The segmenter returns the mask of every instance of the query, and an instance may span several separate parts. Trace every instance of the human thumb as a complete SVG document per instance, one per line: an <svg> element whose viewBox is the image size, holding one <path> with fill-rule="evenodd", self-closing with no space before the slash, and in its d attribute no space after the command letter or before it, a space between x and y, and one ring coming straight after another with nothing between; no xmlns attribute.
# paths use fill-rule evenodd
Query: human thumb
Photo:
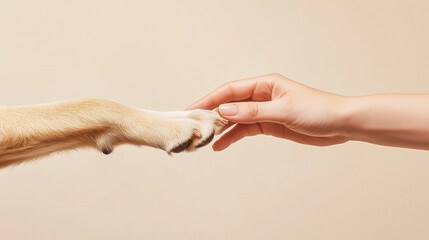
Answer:
<svg viewBox="0 0 429 240"><path fill-rule="evenodd" d="M279 103L272 101L268 101L266 102L237 102L231 103L221 104L218 109L219 112L222 117L233 122L242 123L270 122L281 122L281 111L279 107Z"/></svg>

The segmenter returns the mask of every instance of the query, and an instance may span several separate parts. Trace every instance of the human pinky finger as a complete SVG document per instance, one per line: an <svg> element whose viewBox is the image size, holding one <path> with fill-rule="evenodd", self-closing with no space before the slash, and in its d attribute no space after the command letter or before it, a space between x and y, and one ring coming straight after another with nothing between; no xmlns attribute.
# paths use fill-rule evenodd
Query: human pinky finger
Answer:
<svg viewBox="0 0 429 240"><path fill-rule="evenodd" d="M212 147L214 151L221 151L225 149L231 145L232 144L245 137L250 136L254 136L262 133L262 131L258 124L236 124L231 130L227 132L219 139L214 143Z"/></svg>

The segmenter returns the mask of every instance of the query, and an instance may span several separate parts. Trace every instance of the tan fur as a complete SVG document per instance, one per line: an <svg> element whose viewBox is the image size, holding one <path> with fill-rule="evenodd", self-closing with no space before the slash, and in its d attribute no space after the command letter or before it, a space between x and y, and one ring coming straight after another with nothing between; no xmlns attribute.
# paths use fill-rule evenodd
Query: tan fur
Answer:
<svg viewBox="0 0 429 240"><path fill-rule="evenodd" d="M190 140L191 144L186 147L185 151L192 151L201 143L208 139L213 132L217 134L226 123L216 112L204 110L169 112L160 112L136 109L106 100L94 99L85 99L74 101L52 104L17 107L6 107L0 108L0 168L11 165L18 164L24 161L41 157L55 152L85 147L95 148L108 154L119 144L144 145L162 149L169 153L178 146Z"/></svg>

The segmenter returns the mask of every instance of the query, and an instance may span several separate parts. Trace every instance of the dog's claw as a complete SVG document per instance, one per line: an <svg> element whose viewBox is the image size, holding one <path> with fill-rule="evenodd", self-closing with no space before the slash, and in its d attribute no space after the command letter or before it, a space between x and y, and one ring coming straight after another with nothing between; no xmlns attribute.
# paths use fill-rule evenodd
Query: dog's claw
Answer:
<svg viewBox="0 0 429 240"><path fill-rule="evenodd" d="M210 136L197 145L196 148L204 147L205 146L211 142L214 138L215 133L213 132Z"/></svg>
<svg viewBox="0 0 429 240"><path fill-rule="evenodd" d="M191 137L190 139L185 142L184 142L180 144L176 147L171 150L171 152L176 153L177 153L181 152L185 150L190 146L193 141L193 140Z"/></svg>
<svg viewBox="0 0 429 240"><path fill-rule="evenodd" d="M184 121L187 125L181 127L183 128L180 132L184 133L181 138L181 142L179 139L173 139L176 143L169 146L173 146L170 148L167 147L167 153L177 153L185 151L189 152L205 146L209 144L213 140L215 135L220 133L222 129L228 121L221 118L217 112L208 110L192 110L186 113ZM192 132L188 131L192 129Z"/></svg>

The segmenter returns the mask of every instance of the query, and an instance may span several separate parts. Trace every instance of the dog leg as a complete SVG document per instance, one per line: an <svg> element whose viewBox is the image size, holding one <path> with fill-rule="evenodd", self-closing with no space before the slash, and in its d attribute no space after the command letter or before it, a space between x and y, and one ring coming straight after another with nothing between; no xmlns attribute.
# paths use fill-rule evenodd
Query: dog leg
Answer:
<svg viewBox="0 0 429 240"><path fill-rule="evenodd" d="M96 99L84 99L75 101L52 104L17 107L6 107L0 108L0 167L2 167L45 156L54 152L86 147L96 148L105 154L110 154L117 145L124 144L144 145L161 149L170 154L185 151L192 151L209 143L213 138L213 134L218 134L226 123L216 112L205 110L179 111L173 112L161 112L137 109L109 101Z"/></svg>

